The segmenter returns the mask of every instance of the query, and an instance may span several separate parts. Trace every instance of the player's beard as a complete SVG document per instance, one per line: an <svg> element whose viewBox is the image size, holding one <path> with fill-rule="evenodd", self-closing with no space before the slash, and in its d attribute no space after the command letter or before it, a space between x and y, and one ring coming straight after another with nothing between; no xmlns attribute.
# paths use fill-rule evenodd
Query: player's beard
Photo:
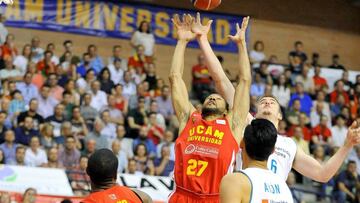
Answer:
<svg viewBox="0 0 360 203"><path fill-rule="evenodd" d="M222 115L225 113L219 110L221 109L215 108L210 108L204 107L202 110L202 117L204 118L208 116L221 115Z"/></svg>

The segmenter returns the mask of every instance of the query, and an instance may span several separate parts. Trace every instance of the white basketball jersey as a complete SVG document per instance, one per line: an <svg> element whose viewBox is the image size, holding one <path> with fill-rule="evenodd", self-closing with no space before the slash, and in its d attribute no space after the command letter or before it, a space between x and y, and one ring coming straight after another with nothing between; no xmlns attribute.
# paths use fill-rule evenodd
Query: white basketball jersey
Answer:
<svg viewBox="0 0 360 203"><path fill-rule="evenodd" d="M290 190L285 182L282 178L268 170L257 168L247 168L241 172L248 176L252 186L250 201L250 203L293 203L293 199Z"/></svg>
<svg viewBox="0 0 360 203"><path fill-rule="evenodd" d="M290 138L279 135L278 134L277 139L275 146L275 152L269 156L268 161L268 169L277 175L283 180L286 181L286 180L291 169L293 164L297 149L296 143ZM239 171L242 169L242 160L240 152L237 154L236 165L236 170Z"/></svg>

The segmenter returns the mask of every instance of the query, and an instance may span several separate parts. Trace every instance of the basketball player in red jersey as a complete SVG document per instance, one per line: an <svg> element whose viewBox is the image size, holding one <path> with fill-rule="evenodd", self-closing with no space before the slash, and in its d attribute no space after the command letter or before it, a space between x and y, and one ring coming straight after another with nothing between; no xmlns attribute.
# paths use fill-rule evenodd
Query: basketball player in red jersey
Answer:
<svg viewBox="0 0 360 203"><path fill-rule="evenodd" d="M116 181L117 175L118 161L117 157L113 153L113 152L107 149L101 149L96 151L91 155L88 161L87 174L90 176L91 182L92 193L81 202L84 203L152 203L151 198L146 194L140 191L117 185Z"/></svg>
<svg viewBox="0 0 360 203"><path fill-rule="evenodd" d="M202 112L197 112L189 100L187 90L182 77L184 66L184 55L186 46L188 42L197 36L191 29L210 29L211 21L205 27L201 26L199 15L196 21L189 15L184 15L181 21L177 15L172 20L177 31L178 40L173 57L169 78L170 80L173 105L178 119L180 123L179 134L175 144L175 167L174 172L176 187L174 192L169 199L169 203L215 203L219 202L219 188L222 177L228 173L233 172L234 161L242 138L243 131L246 126L246 116L249 109L249 95L251 80L245 78L251 78L250 73L250 64L247 55L246 47L239 46L239 64L240 80L235 92L234 103L239 104L230 109L224 99L219 94L212 94L206 98L203 104ZM229 37L235 41L244 35L248 22L248 18L244 18L241 29L237 25L237 35Z"/></svg>

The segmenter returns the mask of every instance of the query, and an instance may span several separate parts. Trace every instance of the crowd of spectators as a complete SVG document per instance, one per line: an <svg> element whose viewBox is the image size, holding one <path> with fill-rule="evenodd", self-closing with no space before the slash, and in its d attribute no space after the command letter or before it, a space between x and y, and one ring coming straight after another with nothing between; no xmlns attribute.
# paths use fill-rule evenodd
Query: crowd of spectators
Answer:
<svg viewBox="0 0 360 203"><path fill-rule="evenodd" d="M149 23L143 21L129 42L134 50L125 50L129 54L128 58L122 58L124 50L121 45L113 45L111 58L105 59L98 54L98 47L92 44L88 46L84 53L74 53L73 48L74 42L67 40L62 45L50 43L44 46L39 37L34 37L29 44L18 48L14 34L7 34L0 49L0 163L15 165L66 169L72 186L76 195L86 195L90 187L85 171L88 158L95 150L102 148L110 148L119 159L118 172L139 175L171 176L174 165L174 143L177 133L178 125L171 102L170 91L165 79L156 75L155 41ZM359 114L360 84L360 74L354 83L350 82L347 70L340 63L340 56L335 54L329 68L342 69L343 73L336 82L333 90L328 89L331 85L321 75L322 65L319 65L319 54L313 53L311 60L303 50L303 44L299 41L295 43L294 50L289 53L289 64L278 64L276 56L266 57L264 43L258 40L249 54L253 71L253 83L251 87L251 113L255 114L257 97L273 94L278 98L284 117L279 126L279 133L290 137L306 152L322 163L344 143L348 127ZM360 169L359 165L360 148L356 148L349 156L349 162L341 173L327 184L312 183L321 187L320 200L325 197L325 188L330 185L334 188L336 198L354 200L359 196L356 188ZM192 67L192 99L197 101L197 109L201 110L201 102L206 96L214 91L214 86L205 63L203 54L198 54L198 63ZM306 182L302 176L296 172L291 177L298 183ZM228 77L236 84L236 77L226 70ZM63 49L63 54L59 57L55 53L55 49ZM310 77L308 72L314 69L314 76ZM218 56L221 64L225 58Z"/></svg>

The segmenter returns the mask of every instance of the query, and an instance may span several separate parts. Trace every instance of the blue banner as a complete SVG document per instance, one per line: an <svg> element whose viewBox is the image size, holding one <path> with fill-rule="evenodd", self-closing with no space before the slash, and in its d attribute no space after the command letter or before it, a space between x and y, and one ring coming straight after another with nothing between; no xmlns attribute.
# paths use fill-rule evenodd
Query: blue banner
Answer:
<svg viewBox="0 0 360 203"><path fill-rule="evenodd" d="M1 4L1 9L3 14L7 19L5 25L12 27L46 30L71 33L104 37L109 37L129 39L141 21L145 20L151 22L151 27L156 39L156 43L171 45L176 43L176 35L171 20L174 14L178 14L189 13L195 16L195 11L183 10L149 5L107 2L101 1L56 0L15 0L12 5ZM227 36L236 32L235 26L236 22L241 23L243 16L238 16L226 15L205 13L201 13L205 24L209 19L214 20L209 36L209 40L215 50L221 51L234 52L237 50L236 45L229 40ZM197 42L190 42L189 47L198 47Z"/></svg>

